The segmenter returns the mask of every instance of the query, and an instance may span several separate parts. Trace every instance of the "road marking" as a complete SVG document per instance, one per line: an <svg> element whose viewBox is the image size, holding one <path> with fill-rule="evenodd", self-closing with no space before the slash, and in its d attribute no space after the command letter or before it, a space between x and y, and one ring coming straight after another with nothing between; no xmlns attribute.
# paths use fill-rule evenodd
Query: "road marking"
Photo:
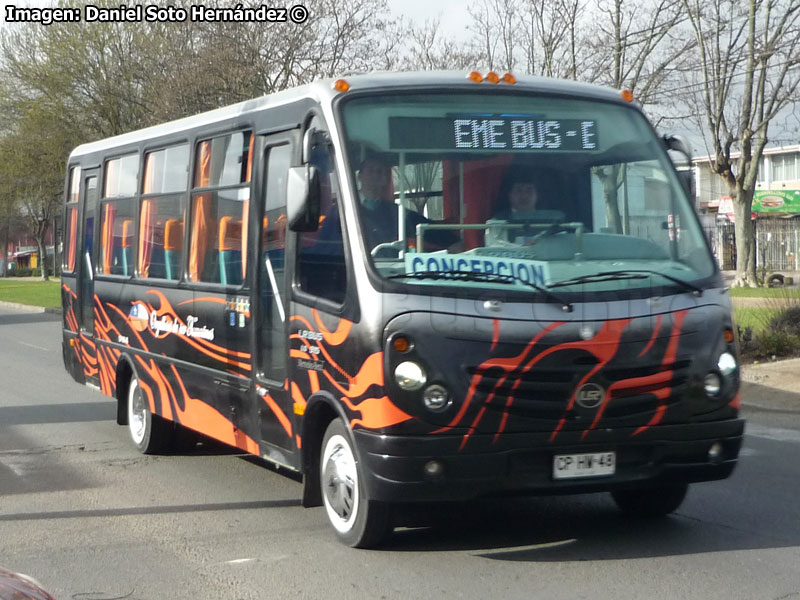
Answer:
<svg viewBox="0 0 800 600"><path fill-rule="evenodd" d="M49 348L42 347L37 345L24 342L20 341L18 341L19 344L30 347L36 349L49 352L52 350Z"/></svg>
<svg viewBox="0 0 800 600"><path fill-rule="evenodd" d="M512 547L496 548L480 551L476 556L486 557L497 556L521 552L537 550L544 550L568 546L577 542L576 538L568 539L545 543ZM465 553L475 554L475 550L464 550Z"/></svg>
<svg viewBox="0 0 800 600"><path fill-rule="evenodd" d="M746 435L764 439L768 439L776 441L792 442L800 443L800 431L791 429L787 429L765 426L749 422L746 426Z"/></svg>
<svg viewBox="0 0 800 600"><path fill-rule="evenodd" d="M244 558L240 559L237 559L226 561L226 564L241 564L251 562L257 560L254 558Z"/></svg>
<svg viewBox="0 0 800 600"><path fill-rule="evenodd" d="M22 467L20 463L25 462L18 460L12 460L0 458L0 463L7 467L19 477L25 477L26 473Z"/></svg>

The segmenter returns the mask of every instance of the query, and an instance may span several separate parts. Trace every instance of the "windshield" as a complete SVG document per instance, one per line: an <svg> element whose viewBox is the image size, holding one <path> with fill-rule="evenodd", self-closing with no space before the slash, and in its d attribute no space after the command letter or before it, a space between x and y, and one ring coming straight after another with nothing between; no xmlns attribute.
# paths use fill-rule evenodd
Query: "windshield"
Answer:
<svg viewBox="0 0 800 600"><path fill-rule="evenodd" d="M358 188L360 228L378 274L416 286L443 285L479 287L557 287L560 294L581 290L616 290L667 285L706 278L714 272L713 263L691 205L653 131L639 111L611 103L534 95L504 95L483 91L479 94L417 94L354 98L342 107L349 163Z"/></svg>

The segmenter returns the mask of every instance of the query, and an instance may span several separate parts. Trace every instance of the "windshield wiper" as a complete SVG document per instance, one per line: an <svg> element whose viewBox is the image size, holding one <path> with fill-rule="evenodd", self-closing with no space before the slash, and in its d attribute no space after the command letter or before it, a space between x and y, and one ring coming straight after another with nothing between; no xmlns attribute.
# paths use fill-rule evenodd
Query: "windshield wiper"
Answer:
<svg viewBox="0 0 800 600"><path fill-rule="evenodd" d="M632 270L621 270L609 271L586 275L556 282L548 285L551 287L560 287L584 283L591 283L616 280L633 279L641 279L646 278L652 275L658 275L676 284L698 296L702 295L702 288L676 277L658 271L646 269L634 269Z"/></svg>
<svg viewBox="0 0 800 600"><path fill-rule="evenodd" d="M422 271L411 273L403 273L387 276L386 279L412 278L417 279L452 279L468 281L499 282L504 283L513 283L513 279L509 276L488 273L454 270L456 271L440 271L434 270L432 271Z"/></svg>
<svg viewBox="0 0 800 600"><path fill-rule="evenodd" d="M410 278L419 279L452 279L456 280L511 284L520 283L532 288L542 294L553 302L558 303L564 312L572 312L573 308L572 304L564 300L557 294L540 285L530 282L513 275L505 275L458 270L452 271L435 271L424 271L407 274L397 274L386 277L389 279Z"/></svg>

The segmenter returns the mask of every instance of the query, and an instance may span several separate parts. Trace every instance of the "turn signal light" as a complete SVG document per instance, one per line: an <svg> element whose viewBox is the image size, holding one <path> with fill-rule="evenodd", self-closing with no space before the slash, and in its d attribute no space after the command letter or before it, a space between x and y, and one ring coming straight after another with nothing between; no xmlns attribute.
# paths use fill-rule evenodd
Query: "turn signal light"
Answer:
<svg viewBox="0 0 800 600"><path fill-rule="evenodd" d="M735 338L733 331L730 329L725 329L723 333L723 338L726 343L733 343L733 342Z"/></svg>
<svg viewBox="0 0 800 600"><path fill-rule="evenodd" d="M408 338L403 336L398 336L393 339L392 343L394 350L400 353L404 353L408 351L411 346L410 342Z"/></svg>
<svg viewBox="0 0 800 600"><path fill-rule="evenodd" d="M350 84L344 79L337 79L334 83L333 87L336 91L341 92L347 92L350 88Z"/></svg>

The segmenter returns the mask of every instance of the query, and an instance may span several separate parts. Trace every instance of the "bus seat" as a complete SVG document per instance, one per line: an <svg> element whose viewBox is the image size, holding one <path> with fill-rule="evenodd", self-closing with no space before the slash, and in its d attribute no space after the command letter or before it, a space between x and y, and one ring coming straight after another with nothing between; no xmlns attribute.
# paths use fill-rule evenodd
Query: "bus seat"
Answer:
<svg viewBox="0 0 800 600"><path fill-rule="evenodd" d="M242 240L242 222L240 218L229 216L225 216L220 219L219 226L219 263L220 283L227 285L239 285L242 279L241 268L242 254L241 250Z"/></svg>
<svg viewBox="0 0 800 600"><path fill-rule="evenodd" d="M167 279L179 279L183 245L183 232L184 226L183 221L176 219L168 219L165 224L164 235L164 241L165 275Z"/></svg>
<svg viewBox="0 0 800 600"><path fill-rule="evenodd" d="M131 275L133 266L132 259L133 219L125 219L122 223L122 232L120 246L120 262L119 267L115 270L117 274L121 274L126 276Z"/></svg>

